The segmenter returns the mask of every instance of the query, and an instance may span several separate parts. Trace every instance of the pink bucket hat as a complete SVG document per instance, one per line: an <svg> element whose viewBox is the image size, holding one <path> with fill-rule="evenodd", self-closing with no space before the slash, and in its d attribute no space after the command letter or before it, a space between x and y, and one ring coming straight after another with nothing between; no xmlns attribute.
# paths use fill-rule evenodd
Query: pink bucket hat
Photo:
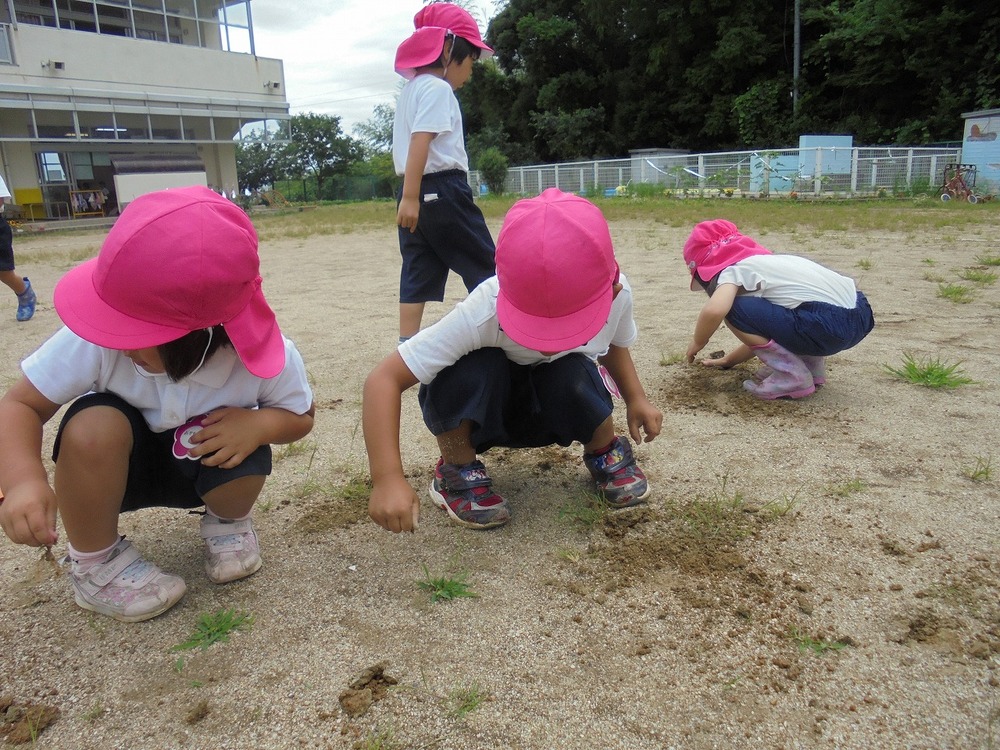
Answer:
<svg viewBox="0 0 1000 750"><path fill-rule="evenodd" d="M580 197L550 188L537 197L518 201L507 213L496 243L496 262L499 287L497 314L502 330L516 343L537 351L566 351L583 345L597 334L606 323L613 299L613 288L618 270L608 226L603 214L595 205Z"/></svg>
<svg viewBox="0 0 1000 750"><path fill-rule="evenodd" d="M414 17L415 32L400 44L396 51L395 71L408 80L415 76L416 68L432 64L440 58L448 33L453 34L464 39L480 49L480 59L486 59L493 55L493 50L484 43L477 24L468 11L455 4L446 2L435 2L421 8Z"/></svg>
<svg viewBox="0 0 1000 750"><path fill-rule="evenodd" d="M262 378L275 377L284 367L284 344L274 314L262 294L256 231L244 210L206 187L196 186L154 192L138 197L126 207L106 238L97 257L75 267L63 276L54 289L54 305L63 322L81 338L103 347L120 350L153 347L175 340L192 331L222 324L242 362L252 374Z"/></svg>
<svg viewBox="0 0 1000 750"><path fill-rule="evenodd" d="M721 270L751 256L769 254L773 254L752 239L740 233L734 224L726 220L716 219L697 224L686 241L683 250L683 258L692 275L690 289L695 290L695 274L703 281L709 281Z"/></svg>

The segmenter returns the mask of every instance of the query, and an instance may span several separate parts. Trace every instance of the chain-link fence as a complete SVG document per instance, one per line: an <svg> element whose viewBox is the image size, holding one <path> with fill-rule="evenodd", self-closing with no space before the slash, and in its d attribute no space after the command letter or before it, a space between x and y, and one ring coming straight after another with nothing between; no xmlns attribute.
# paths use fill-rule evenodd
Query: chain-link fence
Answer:
<svg viewBox="0 0 1000 750"><path fill-rule="evenodd" d="M504 188L508 194L535 195L550 187L588 195L612 195L617 193L649 191L682 195L694 194L807 195L817 196L904 195L935 193L944 180L944 169L947 164L960 161L961 148L902 148L890 147L816 148L690 154L641 155L620 159L513 167L508 170ZM469 181L477 193L485 193L485 184L477 172L471 172Z"/></svg>

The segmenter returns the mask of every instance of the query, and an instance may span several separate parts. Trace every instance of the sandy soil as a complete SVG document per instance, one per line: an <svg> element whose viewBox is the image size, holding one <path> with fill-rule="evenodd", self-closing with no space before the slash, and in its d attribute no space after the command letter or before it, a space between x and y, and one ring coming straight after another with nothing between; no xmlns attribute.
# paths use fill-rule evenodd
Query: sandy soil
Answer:
<svg viewBox="0 0 1000 750"><path fill-rule="evenodd" d="M752 366L721 373L680 363L702 295L689 293L679 252L688 229L650 221L613 223L619 258L634 287L641 338L633 353L648 393L665 414L663 435L636 450L655 490L646 506L602 515L587 507L587 476L575 447L486 453L498 490L512 500L515 519L500 531L475 532L452 526L426 499L419 532L395 537L367 520L359 398L365 375L395 342L398 254L388 212L385 230L264 241L265 291L306 360L320 406L315 431L295 449L282 451L255 515L266 558L260 574L220 588L204 577L195 515L153 509L123 517L120 528L152 559L188 581L187 597L169 613L143 624L121 624L76 608L64 576L35 549L0 543L0 739L33 739L38 748L1000 748L1000 387L997 377L998 288L961 282L958 275L996 247L995 234L754 232L773 251L800 252L857 277L876 311L877 329L857 348L829 360L828 385L804 401L759 403L739 387ZM16 243L20 270L32 277L41 299L35 320L16 325L9 294L0 324L0 388L17 378L17 363L58 327L50 289L69 266L96 252L104 233L90 231ZM904 352L956 362L975 383L955 390L927 389L893 378L882 365L901 365ZM404 461L412 483L425 494L436 452L411 392L404 400ZM230 608L253 615L253 628L204 650L175 652L204 615ZM477 597L435 602L417 585L428 577L465 577ZM941 281L975 287L974 301L960 305L936 296ZM735 340L720 331L708 349L730 349ZM34 706L33 723L16 720Z"/></svg>

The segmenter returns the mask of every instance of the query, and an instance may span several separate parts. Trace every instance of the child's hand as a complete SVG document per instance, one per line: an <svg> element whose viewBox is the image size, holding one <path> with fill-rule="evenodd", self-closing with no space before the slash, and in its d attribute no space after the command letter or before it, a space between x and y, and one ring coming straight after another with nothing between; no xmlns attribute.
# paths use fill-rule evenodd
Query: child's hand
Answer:
<svg viewBox="0 0 1000 750"><path fill-rule="evenodd" d="M189 439L195 445L189 452L192 458L200 458L202 464L209 466L216 466L227 469L236 467L265 442L256 428L260 412L248 409L235 407L227 407L213 411L202 418L202 428Z"/></svg>
<svg viewBox="0 0 1000 750"><path fill-rule="evenodd" d="M3 501L0 505L0 526L8 537L15 543L38 547L54 545L58 539L56 531L56 497L47 482L29 482L10 489L5 489Z"/></svg>
<svg viewBox="0 0 1000 750"><path fill-rule="evenodd" d="M647 399L643 398L633 403L628 404L626 417L631 438L637 444L643 442L640 429L645 432L644 442L651 442L660 434L662 426L662 412Z"/></svg>
<svg viewBox="0 0 1000 750"><path fill-rule="evenodd" d="M700 345L696 342L692 341L688 348L686 352L686 360L689 364L693 363L695 358L700 351L704 348L704 345Z"/></svg>
<svg viewBox="0 0 1000 750"><path fill-rule="evenodd" d="M400 202L397 214L397 224L402 228L407 229L412 233L416 231L419 214L419 199L410 199L403 197Z"/></svg>
<svg viewBox="0 0 1000 750"><path fill-rule="evenodd" d="M398 533L404 531L415 532L418 526L420 502L418 497L408 482L401 476L397 478L384 479L373 486L369 503L369 515L375 522L387 530Z"/></svg>

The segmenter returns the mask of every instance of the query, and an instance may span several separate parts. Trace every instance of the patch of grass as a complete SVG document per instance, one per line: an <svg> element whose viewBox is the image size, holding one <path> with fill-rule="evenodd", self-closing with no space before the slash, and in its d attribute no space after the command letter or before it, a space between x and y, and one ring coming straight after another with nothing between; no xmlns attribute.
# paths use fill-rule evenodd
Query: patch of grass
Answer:
<svg viewBox="0 0 1000 750"><path fill-rule="evenodd" d="M419 589L430 594L432 602L453 600L460 598L475 598L479 596L476 592L472 590L467 582L468 573L460 572L451 576L444 575L433 578L425 564L423 568L425 579L416 583Z"/></svg>
<svg viewBox="0 0 1000 750"><path fill-rule="evenodd" d="M978 265L985 266L1000 266L1000 256L990 255L981 255L975 257L975 261Z"/></svg>
<svg viewBox="0 0 1000 750"><path fill-rule="evenodd" d="M790 496L784 496L779 500L770 501L766 503L761 507L759 512L767 518L774 520L784 517L796 507L798 503L798 492Z"/></svg>
<svg viewBox="0 0 1000 750"><path fill-rule="evenodd" d="M961 279L985 286L994 284L997 280L998 276L997 272L987 270L979 268L965 268L959 275Z"/></svg>
<svg viewBox="0 0 1000 750"><path fill-rule="evenodd" d="M957 304L966 304L972 301L974 297L973 291L968 287L960 284L948 283L940 283L938 289L937 296Z"/></svg>
<svg viewBox="0 0 1000 750"><path fill-rule="evenodd" d="M893 367L884 363L883 368L889 373L914 384L932 388L954 388L976 382L963 374L959 367L960 363L954 363L950 364L943 362L938 358L929 358L919 361L912 354L906 353L901 367Z"/></svg>
<svg viewBox="0 0 1000 750"><path fill-rule="evenodd" d="M560 507L558 513L560 518L588 531L602 522L609 509L603 498L594 493L584 492L569 503Z"/></svg>
<svg viewBox="0 0 1000 750"><path fill-rule="evenodd" d="M575 548L561 547L557 549L556 554L558 558L574 564L578 563L582 559L583 555L581 551Z"/></svg>
<svg viewBox="0 0 1000 750"><path fill-rule="evenodd" d="M928 273L923 274L922 278L926 281L937 283L942 283L947 279L939 274Z"/></svg>
<svg viewBox="0 0 1000 750"><path fill-rule="evenodd" d="M197 649L205 650L213 644L228 642L232 632L240 630L251 630L254 620L253 615L233 609L224 609L212 614L202 614L197 622L195 630L187 640L173 646L170 650L174 652Z"/></svg>
<svg viewBox="0 0 1000 750"><path fill-rule="evenodd" d="M300 440L288 444L276 446L273 450L273 461L278 462L297 455L303 455L311 451L314 455L317 449L317 445L311 441Z"/></svg>
<svg viewBox="0 0 1000 750"><path fill-rule="evenodd" d="M813 637L804 633L797 628L792 628L789 632L790 638L795 642L798 647L800 652L810 651L817 655L822 655L828 652L837 652L847 647L848 643L842 640L831 640L820 637Z"/></svg>
<svg viewBox="0 0 1000 750"><path fill-rule="evenodd" d="M391 728L379 728L377 727L369 731L365 737L355 742L352 746L353 750L402 750L404 746L395 736L395 731Z"/></svg>
<svg viewBox="0 0 1000 750"><path fill-rule="evenodd" d="M453 689L448 696L449 713L453 718L462 719L492 697L489 693L474 681L471 685L464 686Z"/></svg>
<svg viewBox="0 0 1000 750"><path fill-rule="evenodd" d="M730 543L744 539L752 533L753 529L748 517L745 498L741 492L728 489L729 477L724 475L720 481L720 488L706 497L697 497L686 506L679 509L682 521L693 538L704 540L713 540Z"/></svg>
<svg viewBox="0 0 1000 750"><path fill-rule="evenodd" d="M875 261L870 257L860 259L856 262L855 266L861 269L866 271L871 270L876 266Z"/></svg>
<svg viewBox="0 0 1000 750"><path fill-rule="evenodd" d="M101 701L98 700L88 709L81 714L81 719L87 723L93 723L103 715L106 713L106 709Z"/></svg>
<svg viewBox="0 0 1000 750"><path fill-rule="evenodd" d="M924 265L933 266L938 262L933 259L929 258L926 258L921 261Z"/></svg>
<svg viewBox="0 0 1000 750"><path fill-rule="evenodd" d="M681 362L685 359L685 355L680 353L672 353L670 354L661 354L659 362L659 366L667 366Z"/></svg>
<svg viewBox="0 0 1000 750"><path fill-rule="evenodd" d="M829 493L837 497L843 498L856 493L866 490L867 486L859 477L840 484L829 487Z"/></svg>
<svg viewBox="0 0 1000 750"><path fill-rule="evenodd" d="M962 472L966 477L974 481L981 482L985 482L990 480L992 471L991 462L991 456L976 456L974 459L974 465L963 467Z"/></svg>

